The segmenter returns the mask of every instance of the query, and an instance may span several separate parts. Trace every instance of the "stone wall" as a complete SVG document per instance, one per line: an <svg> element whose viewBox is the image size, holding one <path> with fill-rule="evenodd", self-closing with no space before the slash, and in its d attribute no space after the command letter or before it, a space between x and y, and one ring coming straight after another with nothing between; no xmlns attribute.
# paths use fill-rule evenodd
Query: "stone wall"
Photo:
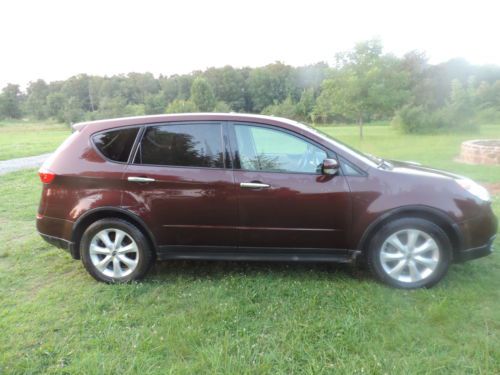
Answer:
<svg viewBox="0 0 500 375"><path fill-rule="evenodd" d="M472 164L496 164L500 165L500 140L470 140L462 143L461 146L461 150L459 160L465 163Z"/></svg>

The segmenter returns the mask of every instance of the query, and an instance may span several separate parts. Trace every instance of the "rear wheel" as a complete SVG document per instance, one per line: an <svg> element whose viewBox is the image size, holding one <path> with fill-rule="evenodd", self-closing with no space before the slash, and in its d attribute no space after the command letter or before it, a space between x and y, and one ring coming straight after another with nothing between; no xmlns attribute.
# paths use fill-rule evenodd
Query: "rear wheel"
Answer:
<svg viewBox="0 0 500 375"><path fill-rule="evenodd" d="M420 218L407 218L395 220L383 226L371 241L368 256L368 265L375 276L383 282L396 287L408 289L433 286L446 274L451 260L451 244L445 232L436 224Z"/></svg>
<svg viewBox="0 0 500 375"><path fill-rule="evenodd" d="M82 237L80 248L80 252L83 264L89 273L98 281L111 282L126 282L140 279L145 276L151 265L153 258L151 249L147 240L142 232L136 227L125 220L113 218L109 218L96 221L86 229Z"/></svg>

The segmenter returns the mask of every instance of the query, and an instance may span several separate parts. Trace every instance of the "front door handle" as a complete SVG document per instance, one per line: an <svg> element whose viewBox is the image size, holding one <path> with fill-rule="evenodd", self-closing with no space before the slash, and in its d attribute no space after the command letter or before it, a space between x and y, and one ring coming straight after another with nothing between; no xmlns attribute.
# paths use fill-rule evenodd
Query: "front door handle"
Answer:
<svg viewBox="0 0 500 375"><path fill-rule="evenodd" d="M135 176L131 176L127 178L128 181L133 182L153 182L156 180L153 178L141 177Z"/></svg>
<svg viewBox="0 0 500 375"><path fill-rule="evenodd" d="M262 183L254 182L243 182L239 184L241 188L254 189L270 188L270 185Z"/></svg>

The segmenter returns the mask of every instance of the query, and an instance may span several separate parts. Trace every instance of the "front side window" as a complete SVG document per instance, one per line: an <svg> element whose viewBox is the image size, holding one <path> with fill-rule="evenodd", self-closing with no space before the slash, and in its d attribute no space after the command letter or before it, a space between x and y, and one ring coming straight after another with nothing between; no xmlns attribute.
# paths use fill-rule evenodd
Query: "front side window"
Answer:
<svg viewBox="0 0 500 375"><path fill-rule="evenodd" d="M196 123L194 124L179 124L155 126L147 128L142 140L136 156L135 163L142 164L173 166L224 168L224 159L221 124L215 123Z"/></svg>
<svg viewBox="0 0 500 375"><path fill-rule="evenodd" d="M103 132L93 136L93 141L98 150L107 158L114 161L123 162L127 162L139 128L128 128L126 129L121 129Z"/></svg>
<svg viewBox="0 0 500 375"><path fill-rule="evenodd" d="M236 138L241 169L255 171L278 172L309 173L321 173L321 166L323 161L327 156L326 152L318 147L294 135L281 131L259 126L244 125L236 124L235 127Z"/></svg>

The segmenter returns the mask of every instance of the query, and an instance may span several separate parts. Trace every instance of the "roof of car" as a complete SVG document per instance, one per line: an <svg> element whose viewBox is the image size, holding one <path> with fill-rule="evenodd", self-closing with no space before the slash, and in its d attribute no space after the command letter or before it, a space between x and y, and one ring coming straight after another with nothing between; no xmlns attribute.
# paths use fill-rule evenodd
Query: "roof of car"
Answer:
<svg viewBox="0 0 500 375"><path fill-rule="evenodd" d="M295 121L278 117L252 114L230 113L184 113L180 114L176 114L154 115L129 117L101 120L77 123L72 126L73 129L80 130L86 127L90 126L95 130L102 130L117 127L134 125L184 121L230 121L253 122L268 124L281 125L304 129L306 126Z"/></svg>

